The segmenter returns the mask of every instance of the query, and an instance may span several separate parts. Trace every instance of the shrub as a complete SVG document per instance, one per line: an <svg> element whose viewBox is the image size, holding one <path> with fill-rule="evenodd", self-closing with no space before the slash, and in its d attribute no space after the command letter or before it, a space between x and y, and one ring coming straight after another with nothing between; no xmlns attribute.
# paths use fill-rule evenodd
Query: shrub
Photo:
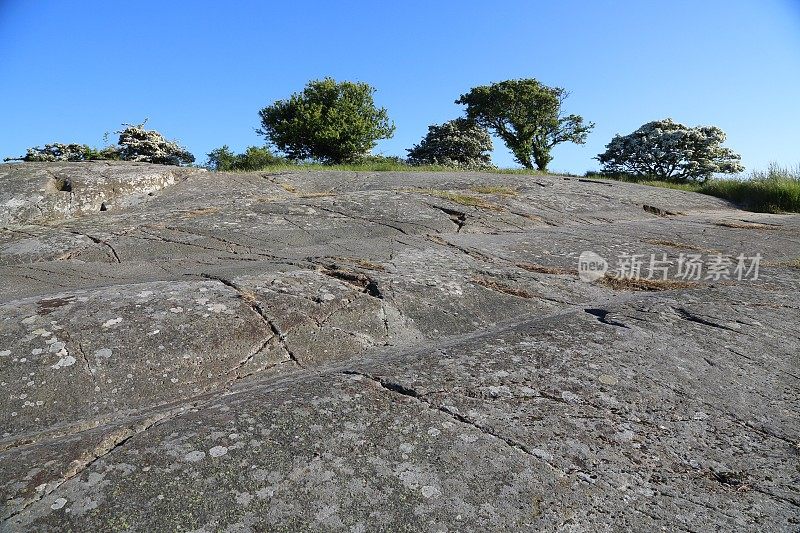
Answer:
<svg viewBox="0 0 800 533"><path fill-rule="evenodd" d="M395 128L390 122L385 108L376 108L373 99L375 89L366 83L346 82L338 83L330 78L308 82L303 92L294 94L287 100L280 100L260 111L261 127L258 131L291 160L311 159L334 164L353 161L369 153L380 139L391 138Z"/></svg>
<svg viewBox="0 0 800 533"><path fill-rule="evenodd" d="M492 140L487 130L474 122L463 118L459 118L440 125L430 125L427 134L420 143L408 150L408 162L413 165L438 165L466 169L482 169L493 168L491 161Z"/></svg>
<svg viewBox="0 0 800 533"><path fill-rule="evenodd" d="M456 103L465 105L468 118L491 130L502 139L513 154L517 162L527 169L533 169L535 164L540 171L545 171L552 158L551 151L555 145L565 142L584 144L589 133L594 126L592 122L586 123L580 115L562 115L562 105L569 93L562 88L545 86L535 79L507 80L487 86L479 86L460 96Z"/></svg>
<svg viewBox="0 0 800 533"><path fill-rule="evenodd" d="M44 147L37 147L29 148L24 156L16 158L5 158L4 161L9 161L18 160L30 162L51 162L62 161L75 162L97 160L119 159L119 153L115 147L108 147L98 150L87 145L74 143L67 144L59 143L46 144Z"/></svg>
<svg viewBox="0 0 800 533"><path fill-rule="evenodd" d="M668 118L663 120L649 122L627 136L616 135L606 147L606 151L595 158L603 165L603 172L610 174L621 173L636 176L651 176L664 180L704 182L715 173L735 173L743 171L740 161L740 156L729 149L721 146L725 139L725 133L715 126L704 126L692 128L675 122Z"/></svg>
<svg viewBox="0 0 800 533"><path fill-rule="evenodd" d="M205 165L207 168L218 171L257 171L264 170L272 166L286 163L286 160L277 156L270 151L268 147L261 147L253 146L247 147L244 153L236 154L226 145L222 147L214 150L207 155L207 161Z"/></svg>
<svg viewBox="0 0 800 533"><path fill-rule="evenodd" d="M121 160L155 163L169 165L191 164L195 159L193 155L174 141L168 141L157 131L143 129L146 122L136 125L124 124L125 128L118 132L119 136L119 152Z"/></svg>
<svg viewBox="0 0 800 533"><path fill-rule="evenodd" d="M179 165L183 163L190 163L194 162L194 156L175 142L167 141L159 132L146 130L143 123L138 125L123 124L126 128L119 132L119 138L118 145L97 149L81 144L72 143L68 144L57 143L47 144L43 148L37 147L29 148L24 156L17 158L5 158L4 161L18 160L34 162L43 162L66 161L75 162L97 160L116 160L137 161L171 165Z"/></svg>

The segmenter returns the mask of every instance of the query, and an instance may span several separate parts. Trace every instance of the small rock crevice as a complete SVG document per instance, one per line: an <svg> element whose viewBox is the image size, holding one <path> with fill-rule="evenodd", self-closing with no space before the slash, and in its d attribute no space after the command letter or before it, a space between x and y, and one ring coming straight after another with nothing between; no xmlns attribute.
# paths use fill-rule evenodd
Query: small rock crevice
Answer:
<svg viewBox="0 0 800 533"><path fill-rule="evenodd" d="M202 278L219 282L237 292L240 298L250 307L253 312L257 314L270 331L277 339L280 345L290 359L300 368L304 368L304 366L298 359L288 345L286 341L286 334L282 332L274 321L256 300L255 295L250 292L243 289L232 281L221 277L208 274L199 274ZM239 367L244 365L265 347L271 337L264 340L259 348L241 363Z"/></svg>
<svg viewBox="0 0 800 533"><path fill-rule="evenodd" d="M467 217L466 213L456 210L432 204L428 204L431 208L437 209L448 215L450 219L457 227L456 233L459 233L466 223L466 219Z"/></svg>
<svg viewBox="0 0 800 533"><path fill-rule="evenodd" d="M515 450L529 456L534 457L544 462L551 468L560 474L564 474L561 470L557 468L532 451L524 444L509 437L503 436L492 429L482 425L473 420L468 417L456 412L449 407L436 405L429 401L425 396L414 389L393 381L388 380L366 373L358 371L347 370L342 373L346 375L359 376L368 379L388 391L412 398L421 403L427 408L447 415L460 423L470 426L484 434L499 440Z"/></svg>
<svg viewBox="0 0 800 533"><path fill-rule="evenodd" d="M344 282L352 286L360 289L368 295L383 300L384 296L380 289L376 280L361 272L346 270L340 268L336 265L322 266L318 271L322 274Z"/></svg>
<svg viewBox="0 0 800 533"><path fill-rule="evenodd" d="M605 309L595 308L587 308L583 310L589 314L594 316L600 322L604 324L623 328L628 329L630 328L623 323L616 321L607 317L611 313Z"/></svg>
<svg viewBox="0 0 800 533"><path fill-rule="evenodd" d="M649 205L645 204L642 207L644 211L648 212L655 215L662 217L673 216L677 215L679 213L672 212L664 209Z"/></svg>
<svg viewBox="0 0 800 533"><path fill-rule="evenodd" d="M40 501L52 493L65 483L79 475L87 469L92 467L96 462L122 446L133 437L148 430L160 422L172 419L200 403L196 402L187 406L180 406L147 418L134 425L120 428L107 435L91 449L87 450L80 456L72 461L58 479L48 482L44 488L35 495L22 503L21 507L1 517L6 524L16 516L22 513L32 505Z"/></svg>
<svg viewBox="0 0 800 533"><path fill-rule="evenodd" d="M104 240L85 233L79 232L74 230L69 233L85 237L92 241L93 243L103 245L110 251L111 255L116 263L121 264L121 260L114 247L108 242Z"/></svg>
<svg viewBox="0 0 800 533"><path fill-rule="evenodd" d="M730 331L738 333L741 333L741 331L706 319L694 314L683 308L673 308L677 315L682 319L691 322L697 323L706 326Z"/></svg>

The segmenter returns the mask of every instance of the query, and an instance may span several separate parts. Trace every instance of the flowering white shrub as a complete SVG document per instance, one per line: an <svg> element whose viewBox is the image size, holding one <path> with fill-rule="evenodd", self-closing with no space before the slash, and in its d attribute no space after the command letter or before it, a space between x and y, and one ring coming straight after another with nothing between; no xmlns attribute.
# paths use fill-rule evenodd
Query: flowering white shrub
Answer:
<svg viewBox="0 0 800 533"><path fill-rule="evenodd" d="M37 147L29 148L24 156L16 158L5 158L4 161L21 160L31 162L45 162L66 161L75 162L97 160L120 160L146 162L169 165L179 165L183 163L192 163L195 159L193 155L173 141L169 141L156 131L145 130L144 123L137 125L123 124L124 130L115 133L120 135L118 145L106 147L98 150L87 145L72 143L68 144L58 143L46 144L43 148Z"/></svg>
<svg viewBox="0 0 800 533"><path fill-rule="evenodd" d="M50 162L63 161L76 162L103 159L118 159L119 156L115 147L108 147L101 150L94 149L87 145L74 143L67 144L61 143L52 143L39 147L28 148L24 156L16 158L5 158L4 161L11 161L18 160L30 162Z"/></svg>
<svg viewBox="0 0 800 533"><path fill-rule="evenodd" d="M118 143L121 160L145 162L169 165L176 165L192 163L195 159L193 155L175 142L166 140L159 132L152 130L145 130L144 123L136 125L124 124L125 129L116 133L120 135Z"/></svg>
<svg viewBox="0 0 800 533"><path fill-rule="evenodd" d="M713 126L688 127L668 119L646 123L631 134L624 136L616 135L606 147L606 151L596 157L603 166L603 173L621 173L639 176L652 176L666 180L688 181L693 180L704 182L715 173L740 173L745 169L740 163L740 156L728 148L721 146L726 137L722 130Z"/></svg>
<svg viewBox="0 0 800 533"><path fill-rule="evenodd" d="M479 169L492 168L491 160L492 140L486 129L469 120L463 118L459 118L440 125L429 126L427 134L420 143L408 150L408 162L413 165L438 165L463 169Z"/></svg>

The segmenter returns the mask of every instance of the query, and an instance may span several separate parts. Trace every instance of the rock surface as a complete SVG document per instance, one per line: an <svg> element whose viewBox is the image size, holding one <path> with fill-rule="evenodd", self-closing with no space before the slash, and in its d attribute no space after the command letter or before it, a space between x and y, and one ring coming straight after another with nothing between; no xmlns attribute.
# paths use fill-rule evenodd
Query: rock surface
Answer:
<svg viewBox="0 0 800 533"><path fill-rule="evenodd" d="M800 216L745 213L711 197L630 184L561 177L458 173L296 172L225 174L130 163L0 165L0 421L0 530L273 531L569 531L656 530L797 531L800 527ZM581 281L576 274L579 254L588 249L610 260L623 254L763 255L759 279L637 284Z"/></svg>

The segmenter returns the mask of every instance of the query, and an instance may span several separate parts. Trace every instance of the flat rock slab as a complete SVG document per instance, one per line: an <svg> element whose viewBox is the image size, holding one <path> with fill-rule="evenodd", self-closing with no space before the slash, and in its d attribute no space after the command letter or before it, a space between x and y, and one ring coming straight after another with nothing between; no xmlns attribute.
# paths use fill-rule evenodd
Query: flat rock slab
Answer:
<svg viewBox="0 0 800 533"><path fill-rule="evenodd" d="M0 164L0 386L0 514L3 531L125 530L148 531L584 531L653 530L798 531L800 524L800 216L745 213L715 198L685 192L581 178L470 173L304 172L221 174L143 164ZM726 274L679 281L579 280L578 257L589 250L612 262L633 255L670 261L731 256ZM758 279L738 279L736 257L762 255Z"/></svg>

